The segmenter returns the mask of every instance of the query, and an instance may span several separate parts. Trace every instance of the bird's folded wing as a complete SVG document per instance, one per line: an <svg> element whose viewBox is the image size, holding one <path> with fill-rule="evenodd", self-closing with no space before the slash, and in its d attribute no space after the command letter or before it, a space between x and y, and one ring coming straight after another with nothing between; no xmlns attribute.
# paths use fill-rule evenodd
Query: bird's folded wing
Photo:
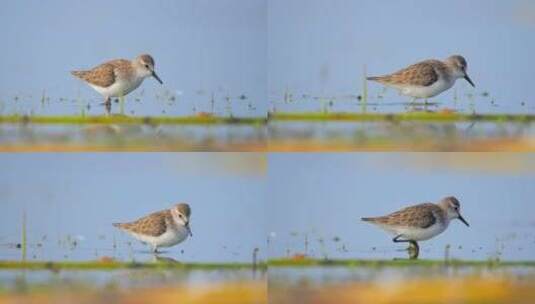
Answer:
<svg viewBox="0 0 535 304"><path fill-rule="evenodd" d="M148 216L139 219L131 223L125 228L132 232L147 235L155 236L159 236L163 234L167 229L168 222L165 212L161 211L160 212L156 212Z"/></svg>
<svg viewBox="0 0 535 304"><path fill-rule="evenodd" d="M395 83L418 86L427 86L431 85L437 81L439 77L434 67L433 61L424 61L410 66L394 73L388 76L388 82Z"/></svg>
<svg viewBox="0 0 535 304"><path fill-rule="evenodd" d="M438 207L433 204L429 203L425 203L413 206L402 209L387 216L388 222L387 224L398 226L406 226L413 227L426 228L432 226L436 221L435 212Z"/></svg>
<svg viewBox="0 0 535 304"><path fill-rule="evenodd" d="M116 76L114 69L114 65L110 63L104 63L88 71L78 72L73 72L74 75L91 84L101 87L108 87L112 85L115 81Z"/></svg>

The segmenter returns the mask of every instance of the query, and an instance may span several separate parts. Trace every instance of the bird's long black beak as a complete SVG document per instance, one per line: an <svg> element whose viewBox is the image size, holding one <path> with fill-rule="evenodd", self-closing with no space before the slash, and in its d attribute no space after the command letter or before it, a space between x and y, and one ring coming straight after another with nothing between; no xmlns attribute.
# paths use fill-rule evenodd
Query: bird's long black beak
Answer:
<svg viewBox="0 0 535 304"><path fill-rule="evenodd" d="M464 223L465 225L469 227L469 225L467 221L459 214L458 217L458 219Z"/></svg>
<svg viewBox="0 0 535 304"><path fill-rule="evenodd" d="M468 82L474 87L475 87L475 85L472 81L468 75L468 74L465 73L464 79Z"/></svg>
<svg viewBox="0 0 535 304"><path fill-rule="evenodd" d="M152 76L161 84L163 84L162 80L161 80L155 72L156 71L152 71Z"/></svg>

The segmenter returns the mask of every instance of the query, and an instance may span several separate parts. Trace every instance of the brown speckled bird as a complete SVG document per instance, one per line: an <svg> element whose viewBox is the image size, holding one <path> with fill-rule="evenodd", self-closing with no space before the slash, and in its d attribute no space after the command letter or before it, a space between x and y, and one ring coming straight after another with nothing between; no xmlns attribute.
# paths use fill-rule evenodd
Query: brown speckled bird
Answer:
<svg viewBox="0 0 535 304"><path fill-rule="evenodd" d="M170 247L182 242L189 236L192 236L189 224L191 213L190 205L184 203L180 203L168 209L152 213L135 221L127 223L113 223L114 226L126 232L135 238L143 242L151 245L153 252L157 253L159 247Z"/></svg>
<svg viewBox="0 0 535 304"><path fill-rule="evenodd" d="M361 218L362 220L376 225L388 232L394 235L393 242L409 242L413 248L416 257L418 256L419 248L417 241L427 240L445 231L452 219L460 219L465 225L470 226L460 214L460 203L455 197L449 196L441 200L438 204L430 203L424 203L404 208L385 216Z"/></svg>
<svg viewBox="0 0 535 304"><path fill-rule="evenodd" d="M386 86L398 89L402 94L416 98L428 98L433 97L451 88L459 78L463 78L475 87L474 84L467 74L467 63L464 57L457 55L453 55L443 61L437 60L426 60L409 66L394 73L382 76L377 76L369 77L366 79L378 82Z"/></svg>
<svg viewBox="0 0 535 304"><path fill-rule="evenodd" d="M164 84L154 71L155 63L153 58L147 54L142 54L133 60L119 59L109 61L102 64L89 70L83 71L72 71L71 74L84 81L103 96L105 99L104 103L108 112L111 110L111 97L121 97L125 96L140 86L144 79L153 76L159 83Z"/></svg>

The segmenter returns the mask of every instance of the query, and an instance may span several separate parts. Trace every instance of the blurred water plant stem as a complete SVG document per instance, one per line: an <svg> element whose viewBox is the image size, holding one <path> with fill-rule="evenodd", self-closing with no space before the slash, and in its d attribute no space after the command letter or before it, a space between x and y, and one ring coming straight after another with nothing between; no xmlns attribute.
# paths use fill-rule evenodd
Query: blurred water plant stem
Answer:
<svg viewBox="0 0 535 304"><path fill-rule="evenodd" d="M363 66L362 85L363 85L362 90L361 107L361 111L362 113L366 113L367 107L368 92L367 73L367 69L366 65Z"/></svg>
<svg viewBox="0 0 535 304"><path fill-rule="evenodd" d="M120 107L119 113L122 115L124 115L124 110L125 110L124 108L125 98L124 96L120 96L119 99L119 109Z"/></svg>
<svg viewBox="0 0 535 304"><path fill-rule="evenodd" d="M27 253L27 221L26 212L24 209L22 216L22 238L21 242L22 256L22 261L26 261Z"/></svg>

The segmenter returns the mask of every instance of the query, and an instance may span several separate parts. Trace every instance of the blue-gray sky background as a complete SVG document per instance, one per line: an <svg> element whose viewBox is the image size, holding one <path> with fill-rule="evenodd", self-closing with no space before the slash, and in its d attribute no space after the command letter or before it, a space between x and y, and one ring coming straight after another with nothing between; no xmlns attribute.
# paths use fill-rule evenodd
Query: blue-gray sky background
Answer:
<svg viewBox="0 0 535 304"><path fill-rule="evenodd" d="M269 9L268 50L268 64L270 101L281 101L286 90L298 98L303 94L315 96L338 96L362 94L362 71L365 64L369 75L392 72L409 64L428 58L444 58L452 54L461 54L467 58L469 73L477 87L474 91L463 79L455 85L460 100L457 104L452 103L454 89L433 100L443 103L443 107L454 107L469 111L469 99L464 94L474 94L475 110L481 112L535 112L535 98L532 93L535 45L535 2L527 0L426 1L422 0L397 1L355 0L269 0L268 5ZM383 90L380 85L369 82L370 102L386 103L407 101L406 97L399 97L395 91L389 90L381 101L375 97ZM316 110L321 108L318 102L308 99L302 103L287 105L279 104L278 109L305 110ZM341 103L334 108L340 110L360 109L354 103ZM488 97L479 96L485 91L489 93ZM385 107L387 111L396 107Z"/></svg>
<svg viewBox="0 0 535 304"><path fill-rule="evenodd" d="M145 90L141 103L137 103L132 100L141 93L141 89L129 95L126 111L144 115L165 114L169 115L190 114L194 106L197 111L211 111L210 96L215 95L217 113L226 114L226 96L232 97L233 105L232 113L244 115L263 115L266 96L266 0L234 0L126 1L70 1L66 0L34 1L7 0L2 2L0 13L0 38L2 45L0 60L0 98L4 112L49 114L68 113L80 113L81 104L91 103L90 113L101 114L103 109L97 106L101 99L100 95L70 75L69 70L90 68L106 60L118 58L132 58L141 53L151 53L155 59L157 72L164 83L164 88L153 79L146 79L141 88ZM176 103L172 104L155 98L156 94L163 95L166 90L176 96ZM44 107L39 103L44 90L50 102ZM241 95L247 96L246 100L239 99ZM16 95L19 102L13 101Z"/></svg>

